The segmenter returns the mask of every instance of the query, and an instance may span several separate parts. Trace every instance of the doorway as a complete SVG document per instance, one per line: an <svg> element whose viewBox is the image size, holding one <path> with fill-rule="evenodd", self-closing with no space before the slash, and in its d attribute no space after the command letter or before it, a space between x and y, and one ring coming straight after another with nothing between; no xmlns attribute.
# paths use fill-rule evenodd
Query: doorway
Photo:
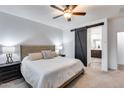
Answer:
<svg viewBox="0 0 124 93"><path fill-rule="evenodd" d="M117 64L118 70L123 70L124 72L124 32L118 32L117 35L117 61L118 59Z"/></svg>
<svg viewBox="0 0 124 93"><path fill-rule="evenodd" d="M102 60L102 33L103 27L101 26L95 26L97 27L92 27L88 29L87 30L87 66L93 69L97 70L101 70Z"/></svg>
<svg viewBox="0 0 124 93"><path fill-rule="evenodd" d="M87 60L88 62L87 57L87 30L90 28L95 27L102 26L102 58L101 67L101 71L106 71L104 72L108 71L108 26L107 22L108 23L106 18L104 19L96 20L96 21L85 24L85 26L78 28L72 29L71 32L73 32L74 30L75 34L75 58L80 59L84 65L88 66L87 65L88 63Z"/></svg>

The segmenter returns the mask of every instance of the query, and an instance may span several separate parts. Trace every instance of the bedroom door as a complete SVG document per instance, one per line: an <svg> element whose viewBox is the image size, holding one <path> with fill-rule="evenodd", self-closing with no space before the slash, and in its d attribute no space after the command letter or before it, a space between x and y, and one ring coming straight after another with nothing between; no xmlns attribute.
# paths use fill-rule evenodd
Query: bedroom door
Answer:
<svg viewBox="0 0 124 93"><path fill-rule="evenodd" d="M85 28L79 28L79 30L78 28L76 32L75 30L75 58L80 59L86 67L87 65L87 29Z"/></svg>

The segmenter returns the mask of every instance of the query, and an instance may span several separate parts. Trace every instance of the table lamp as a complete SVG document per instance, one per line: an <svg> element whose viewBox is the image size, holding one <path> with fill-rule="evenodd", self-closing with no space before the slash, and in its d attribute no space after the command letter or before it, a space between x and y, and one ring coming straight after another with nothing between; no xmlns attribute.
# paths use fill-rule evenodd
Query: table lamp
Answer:
<svg viewBox="0 0 124 93"><path fill-rule="evenodd" d="M56 50L57 54L61 54L61 50L63 49L62 45L58 46L56 46Z"/></svg>
<svg viewBox="0 0 124 93"><path fill-rule="evenodd" d="M15 49L15 47L9 46L5 46L7 47L2 47L2 51L5 55L6 53L6 59L7 57L6 63L12 63L13 62L12 55L14 53Z"/></svg>

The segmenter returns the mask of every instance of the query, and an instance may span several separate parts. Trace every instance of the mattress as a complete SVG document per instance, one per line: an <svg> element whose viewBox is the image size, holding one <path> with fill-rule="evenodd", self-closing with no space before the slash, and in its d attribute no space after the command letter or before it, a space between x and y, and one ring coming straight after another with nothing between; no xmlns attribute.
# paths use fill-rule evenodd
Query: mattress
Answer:
<svg viewBox="0 0 124 93"><path fill-rule="evenodd" d="M24 58L21 64L21 72L23 76L27 83L29 83L32 87L37 88L56 88L62 85L63 84L78 73L84 68L83 64L80 60L72 58L62 57L59 56L51 59L43 59L35 61L31 61L28 57L28 56Z"/></svg>

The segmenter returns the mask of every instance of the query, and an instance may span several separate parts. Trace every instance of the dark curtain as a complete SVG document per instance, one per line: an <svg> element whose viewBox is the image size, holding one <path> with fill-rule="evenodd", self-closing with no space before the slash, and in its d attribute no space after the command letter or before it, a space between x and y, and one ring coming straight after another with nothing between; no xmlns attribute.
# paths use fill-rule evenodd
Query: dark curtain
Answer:
<svg viewBox="0 0 124 93"><path fill-rule="evenodd" d="M80 59L86 67L87 65L87 30L85 27L83 28L76 29L75 34L75 58Z"/></svg>

